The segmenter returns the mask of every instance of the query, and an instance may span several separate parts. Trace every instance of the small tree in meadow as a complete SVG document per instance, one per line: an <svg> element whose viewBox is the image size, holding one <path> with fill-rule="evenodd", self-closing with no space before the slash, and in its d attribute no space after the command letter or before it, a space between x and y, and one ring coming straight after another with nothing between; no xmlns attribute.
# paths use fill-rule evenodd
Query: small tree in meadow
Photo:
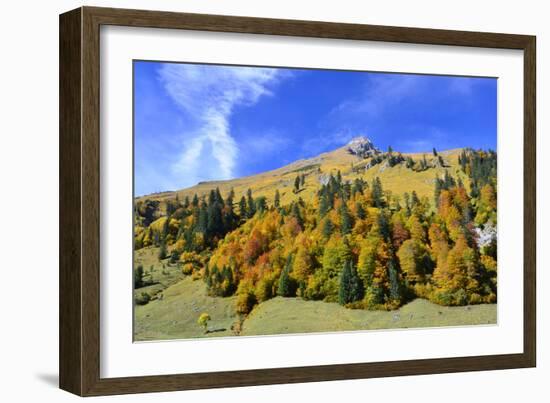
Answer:
<svg viewBox="0 0 550 403"><path fill-rule="evenodd" d="M197 323L204 328L204 332L205 334L208 333L208 323L211 319L210 315L207 313L202 313L199 317Z"/></svg>

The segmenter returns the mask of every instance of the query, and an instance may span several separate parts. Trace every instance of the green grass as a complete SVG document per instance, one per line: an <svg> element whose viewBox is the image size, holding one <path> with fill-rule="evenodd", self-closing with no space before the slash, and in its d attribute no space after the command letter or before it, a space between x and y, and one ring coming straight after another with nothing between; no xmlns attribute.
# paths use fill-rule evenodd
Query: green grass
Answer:
<svg viewBox="0 0 550 403"><path fill-rule="evenodd" d="M277 297L256 307L244 322L242 335L257 335L314 332L363 330L451 326L458 326L496 323L496 305L480 305L464 307L443 307L422 299L417 299L395 311L372 311L347 309L335 303L329 303L318 301L306 301L295 298L285 298Z"/></svg>
<svg viewBox="0 0 550 403"><path fill-rule="evenodd" d="M459 326L496 323L496 305L480 305L465 307L443 307L421 299L417 299L395 311L371 311L347 309L335 303L327 303L319 301L306 301L296 298L284 298L278 297L259 304L244 321L240 335L257 335L339 331L452 326ZM228 336L235 336L232 326L240 321L235 312L236 297L222 298L211 297L206 294L205 284L200 280L193 281L190 276L163 290L163 299L156 299L143 306L135 306L135 341L177 339ZM205 335L203 329L197 324L197 320L202 312L208 313L212 319L208 327L210 332Z"/></svg>
<svg viewBox="0 0 550 403"><path fill-rule="evenodd" d="M176 284L169 287L162 292L163 298L154 300L143 306L135 305L134 338L137 341L178 339L202 337L233 336L232 325L239 320L235 312L235 297L223 298L208 297L203 280L194 280L189 275ZM205 334L204 329L197 324L198 317L204 312L208 313L212 319L208 326L209 333Z"/></svg>
<svg viewBox="0 0 550 403"><path fill-rule="evenodd" d="M178 265L170 265L167 258L159 262L158 257L159 247L148 247L135 251L134 257L134 270L137 269L138 265L142 265L144 270L144 275L143 280L147 285L134 290L134 297L138 296L142 293L147 293L153 300L163 290L184 278L181 269Z"/></svg>

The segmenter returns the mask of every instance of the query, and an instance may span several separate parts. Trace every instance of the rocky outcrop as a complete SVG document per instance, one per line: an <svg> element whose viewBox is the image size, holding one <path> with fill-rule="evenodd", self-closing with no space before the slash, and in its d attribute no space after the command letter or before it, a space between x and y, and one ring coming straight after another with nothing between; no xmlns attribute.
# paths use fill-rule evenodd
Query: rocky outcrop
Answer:
<svg viewBox="0 0 550 403"><path fill-rule="evenodd" d="M347 150L350 154L358 156L362 158L367 158L381 153L381 151L375 147L373 143L367 138L363 136L359 136L351 140L347 145Z"/></svg>

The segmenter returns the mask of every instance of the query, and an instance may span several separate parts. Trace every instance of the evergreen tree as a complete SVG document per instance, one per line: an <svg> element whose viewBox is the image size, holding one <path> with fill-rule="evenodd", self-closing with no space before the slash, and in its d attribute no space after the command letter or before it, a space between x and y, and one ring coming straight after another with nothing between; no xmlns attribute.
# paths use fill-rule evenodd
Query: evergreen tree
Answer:
<svg viewBox="0 0 550 403"><path fill-rule="evenodd" d="M340 279L338 298L338 302L342 305L357 301L363 298L364 292L363 285L352 262L348 260L344 264Z"/></svg>
<svg viewBox="0 0 550 403"><path fill-rule="evenodd" d="M196 193L195 192L192 202L192 206L194 207L198 207L199 205L199 199Z"/></svg>
<svg viewBox="0 0 550 403"><path fill-rule="evenodd" d="M252 218L254 215L256 211L255 203L253 198L251 189L248 189L247 192L247 216L248 218Z"/></svg>
<svg viewBox="0 0 550 403"><path fill-rule="evenodd" d="M161 238L163 241L168 236L169 232L169 223L171 219L170 216L167 216L165 221L164 221L162 229Z"/></svg>
<svg viewBox="0 0 550 403"><path fill-rule="evenodd" d="M233 193L232 189L225 201L225 205L223 209L223 228L224 232L230 231L234 229L235 225L235 215L233 205L234 191Z"/></svg>
<svg viewBox="0 0 550 403"><path fill-rule="evenodd" d="M346 181L343 186L342 189L342 199L345 200L349 200L351 196L351 186L349 182L350 181Z"/></svg>
<svg viewBox="0 0 550 403"><path fill-rule="evenodd" d="M291 209L291 216L295 217L298 223L303 230L304 224L303 219L300 211L299 204L300 203L293 203Z"/></svg>
<svg viewBox="0 0 550 403"><path fill-rule="evenodd" d="M300 175L296 176L294 183L294 192L297 193L299 191L300 187L300 176L298 176Z"/></svg>
<svg viewBox="0 0 550 403"><path fill-rule="evenodd" d="M199 209L198 221L196 230L201 233L206 234L207 233L208 223L208 213L206 203L205 204L203 200Z"/></svg>
<svg viewBox="0 0 550 403"><path fill-rule="evenodd" d="M257 198L255 202L256 207L256 211L262 214L266 211L267 211L267 200L265 196L261 196Z"/></svg>
<svg viewBox="0 0 550 403"><path fill-rule="evenodd" d="M275 193L274 200L274 207L278 209L280 206L280 194L278 190L278 188Z"/></svg>
<svg viewBox="0 0 550 403"><path fill-rule="evenodd" d="M300 178L300 186L303 188L305 185L305 174L302 174Z"/></svg>
<svg viewBox="0 0 550 403"><path fill-rule="evenodd" d="M366 212L363 206L360 202L357 202L356 205L356 212L357 218L361 219L365 219L366 217Z"/></svg>
<svg viewBox="0 0 550 403"><path fill-rule="evenodd" d="M358 193L363 194L364 192L363 182L362 179L358 178L357 177L354 181L352 189L352 194L354 197L356 193Z"/></svg>
<svg viewBox="0 0 550 403"><path fill-rule="evenodd" d="M411 210L412 210L416 209L414 208L420 205L420 201L417 194L415 190L413 190L411 194Z"/></svg>
<svg viewBox="0 0 550 403"><path fill-rule="evenodd" d="M327 218L324 222L322 230L323 237L327 239L331 236L334 230L334 225L330 219L331 218Z"/></svg>
<svg viewBox="0 0 550 403"><path fill-rule="evenodd" d="M158 255L158 257L159 261L165 259L167 256L167 250L166 243L163 241L161 241L159 250Z"/></svg>
<svg viewBox="0 0 550 403"><path fill-rule="evenodd" d="M134 287L135 289L139 288L143 286L143 267L142 265L138 265L134 273Z"/></svg>
<svg viewBox="0 0 550 403"><path fill-rule="evenodd" d="M291 270L292 264L292 258L289 254L285 268L283 270L279 279L278 287L277 291L277 295L284 297L288 297L292 296L292 286L290 276L289 274Z"/></svg>
<svg viewBox="0 0 550 403"><path fill-rule="evenodd" d="M183 206L185 209L189 208L190 202L188 195L187 197L186 195L184 201Z"/></svg>
<svg viewBox="0 0 550 403"><path fill-rule="evenodd" d="M246 200L244 196L242 196L239 202L239 212L240 218L244 220L245 219L248 217L247 206Z"/></svg>
<svg viewBox="0 0 550 403"><path fill-rule="evenodd" d="M321 218L325 216L327 214L331 207L331 202L330 204L328 190L326 187L323 187L321 191L319 203L319 214Z"/></svg>
<svg viewBox="0 0 550 403"><path fill-rule="evenodd" d="M208 206L207 211L207 233L209 237L214 236L219 236L223 234L224 230L222 215L222 206L216 199L213 203Z"/></svg>
<svg viewBox="0 0 550 403"><path fill-rule="evenodd" d="M175 249L173 249L170 255L170 262L171 264L175 264L179 259L179 254L177 250Z"/></svg>
<svg viewBox="0 0 550 403"><path fill-rule="evenodd" d="M381 181L379 177L377 177L373 179L372 186L372 197L374 205L379 208L383 206L383 192L382 185Z"/></svg>
<svg viewBox="0 0 550 403"><path fill-rule="evenodd" d="M218 187L217 187L215 191L216 201L222 205L224 204L224 200Z"/></svg>
<svg viewBox="0 0 550 403"><path fill-rule="evenodd" d="M343 202L340 211L341 229L342 235L345 235L350 234L353 226L353 223L352 218L345 202Z"/></svg>
<svg viewBox="0 0 550 403"><path fill-rule="evenodd" d="M403 195L404 201L405 203L406 215L409 216L411 212L410 196L408 192L405 192Z"/></svg>
<svg viewBox="0 0 550 403"><path fill-rule="evenodd" d="M341 187L342 181L342 176L340 170L338 170L337 173L336 181L339 187L340 185Z"/></svg>
<svg viewBox="0 0 550 403"><path fill-rule="evenodd" d="M437 210L439 203L439 199L441 192L443 184L441 180L437 177L435 178L434 189L434 205Z"/></svg>
<svg viewBox="0 0 550 403"><path fill-rule="evenodd" d="M389 264L388 271L390 283L390 299L395 302L400 302L402 297L401 285L399 280L399 276L397 270L397 263L394 256L390 259Z"/></svg>
<svg viewBox="0 0 550 403"><path fill-rule="evenodd" d="M436 157L438 156L438 154L435 147L434 147L432 151L433 152L433 156Z"/></svg>

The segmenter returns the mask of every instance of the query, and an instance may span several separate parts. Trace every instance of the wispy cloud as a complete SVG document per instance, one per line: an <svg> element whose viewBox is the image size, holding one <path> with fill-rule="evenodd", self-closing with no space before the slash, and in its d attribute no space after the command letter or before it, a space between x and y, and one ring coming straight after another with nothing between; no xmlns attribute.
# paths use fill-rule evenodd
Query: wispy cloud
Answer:
<svg viewBox="0 0 550 403"><path fill-rule="evenodd" d="M370 76L365 84L365 89L361 96L341 102L330 112L329 116L335 117L341 115L345 116L354 115L362 115L368 117L376 117L383 113L385 109L399 103L404 99L413 95L417 92L422 83L421 77L413 75L381 75L377 76Z"/></svg>
<svg viewBox="0 0 550 403"><path fill-rule="evenodd" d="M282 77L279 69L261 68L176 64L163 64L159 71L158 75L167 93L179 107L196 121L196 129L182 137L181 151L178 160L172 167L175 174L185 181L181 186L190 186L202 179L229 179L233 177L239 151L238 146L231 133L230 118L236 106L249 106L255 104L261 97L272 95L271 88ZM205 178L204 170L210 172Z"/></svg>

